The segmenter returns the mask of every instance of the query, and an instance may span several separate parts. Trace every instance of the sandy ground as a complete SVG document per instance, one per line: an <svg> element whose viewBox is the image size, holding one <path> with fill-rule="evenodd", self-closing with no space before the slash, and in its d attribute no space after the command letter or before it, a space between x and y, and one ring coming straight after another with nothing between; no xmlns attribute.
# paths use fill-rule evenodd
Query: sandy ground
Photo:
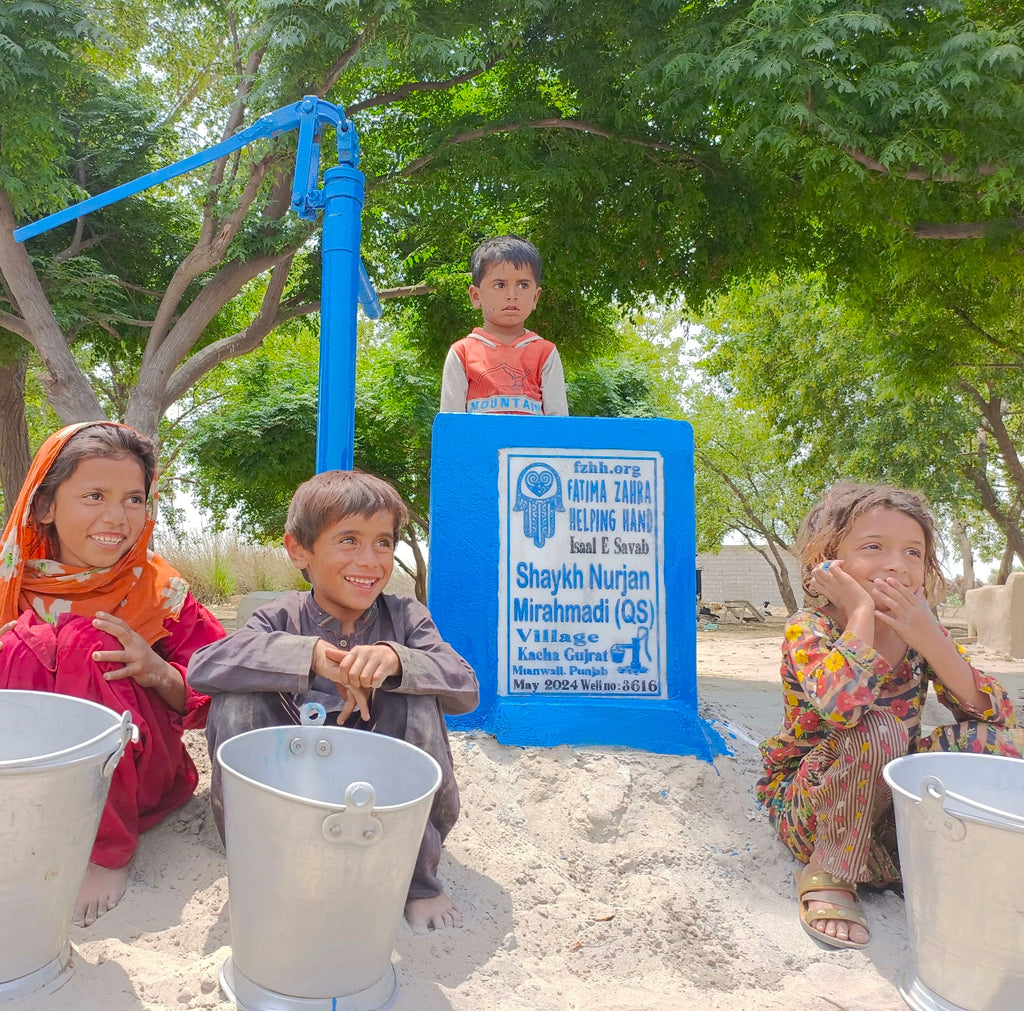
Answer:
<svg viewBox="0 0 1024 1011"><path fill-rule="evenodd" d="M865 951L824 952L802 933L796 911L792 860L774 836L751 793L759 768L754 742L776 729L781 710L777 686L782 619L755 626L724 625L698 635L698 676L702 713L725 734L734 753L713 762L620 749L515 748L481 735L454 734L452 742L464 809L443 856L441 872L465 916L460 929L416 936L402 923L393 957L400 983L395 1011L633 1009L735 1011L885 1011L904 1007L896 986L909 961L904 902L892 892L863 899L874 941ZM76 968L69 982L55 994L10 1005L32 1011L158 1011L233 1008L218 990L217 971L231 949L225 857L208 813L208 762L201 734L188 741L204 775L198 793L188 804L143 837L123 903L89 929L71 928ZM977 653L978 666L1001 675L1016 699L1024 680L1024 662ZM301 930L282 921L267 923L267 930Z"/></svg>

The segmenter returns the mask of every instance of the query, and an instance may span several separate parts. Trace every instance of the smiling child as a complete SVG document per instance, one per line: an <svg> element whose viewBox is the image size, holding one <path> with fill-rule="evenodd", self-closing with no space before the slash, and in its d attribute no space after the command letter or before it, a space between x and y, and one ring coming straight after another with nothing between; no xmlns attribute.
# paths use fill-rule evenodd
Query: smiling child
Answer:
<svg viewBox="0 0 1024 1011"><path fill-rule="evenodd" d="M779 733L760 744L765 770L755 789L782 841L806 867L797 880L801 924L807 933L824 946L862 948L869 942L868 925L858 901L858 883L884 888L901 880L890 791L881 774L886 762L911 752L966 751L1021 757L1024 736L1016 727L1012 703L996 680L977 671L937 620L930 606L942 588L932 517L922 496L892 487L842 483L829 490L806 517L797 542L805 589L815 602L789 617L782 649L783 726ZM930 682L940 702L952 712L955 722L922 735L921 716Z"/></svg>
<svg viewBox="0 0 1024 1011"><path fill-rule="evenodd" d="M449 927L458 922L459 910L436 875L442 844L458 816L460 802L443 715L469 712L478 704L479 690L474 670L441 637L426 608L416 600L383 593L394 567L394 548L408 512L398 493L384 480L356 471L327 471L301 484L292 498L286 523L285 546L292 562L311 583L311 591L286 593L254 612L243 627L214 648L198 651L189 669L190 683L213 696L206 732L212 764L211 800L218 829L224 838L222 776L215 754L222 741L256 728L299 724L300 707L307 702L321 703L342 724L405 740L430 754L441 766L443 782L435 795L409 889L404 915L415 929Z"/></svg>

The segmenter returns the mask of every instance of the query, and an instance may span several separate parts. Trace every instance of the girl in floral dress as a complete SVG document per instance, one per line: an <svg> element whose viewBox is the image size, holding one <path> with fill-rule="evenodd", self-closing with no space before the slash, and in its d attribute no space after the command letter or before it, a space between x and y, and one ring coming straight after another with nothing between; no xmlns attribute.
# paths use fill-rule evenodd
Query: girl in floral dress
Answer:
<svg viewBox="0 0 1024 1011"><path fill-rule="evenodd" d="M936 619L929 605L943 587L931 517L922 496L890 487L840 484L825 494L807 516L797 541L804 588L818 603L796 612L787 622L781 671L785 718L780 732L760 745L766 771L755 789L782 841L806 867L797 877L801 925L816 940L831 947L865 947L870 937L857 897L858 882L881 888L900 881L891 795L881 773L886 762L911 752L968 751L1022 757L1024 732L1016 730L1012 704L998 682L976 670ZM955 721L922 737L921 714L930 681Z"/></svg>
<svg viewBox="0 0 1024 1011"><path fill-rule="evenodd" d="M183 729L204 726L209 698L190 689L184 677L188 660L197 648L224 636L222 625L189 594L187 584L165 560L147 550L154 524L150 495L157 461L153 444L130 428L109 421L68 426L48 438L37 453L0 541L0 688L53 692L98 702L119 713L129 710L140 734L115 769L88 868L77 899L73 922L87 926L117 903L123 894L140 834L193 795L199 776L182 740Z"/></svg>

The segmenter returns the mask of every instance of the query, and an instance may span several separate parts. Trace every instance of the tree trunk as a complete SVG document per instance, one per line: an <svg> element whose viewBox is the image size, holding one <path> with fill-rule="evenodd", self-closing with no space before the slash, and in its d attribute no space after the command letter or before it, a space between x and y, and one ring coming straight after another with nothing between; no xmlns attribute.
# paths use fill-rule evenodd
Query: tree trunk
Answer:
<svg viewBox="0 0 1024 1011"><path fill-rule="evenodd" d="M1005 585L1012 568L1015 552L1011 544L1007 544L1002 556L996 579L996 585Z"/></svg>
<svg viewBox="0 0 1024 1011"><path fill-rule="evenodd" d="M417 525L421 522L421 518L410 509L410 521L403 528L401 534L401 540L408 544L414 556L416 566L412 567L395 555L395 564L413 579L415 597L422 603L426 604L427 586L427 567L417 535Z"/></svg>
<svg viewBox="0 0 1024 1011"><path fill-rule="evenodd" d="M968 534L966 526L959 516L953 516L953 528L962 560L963 572L961 590L961 596L966 600L966 592L975 587L975 575L972 546Z"/></svg>
<svg viewBox="0 0 1024 1011"><path fill-rule="evenodd" d="M5 522L9 517L31 462L27 423L24 408L24 392L27 369L27 358L23 356L9 364L0 364L0 485L3 493Z"/></svg>
<svg viewBox="0 0 1024 1011"><path fill-rule="evenodd" d="M780 551L779 546L770 541L768 547L771 552L771 558L765 547L757 544L747 538L748 544L763 557L771 569L784 604L790 615L798 609L796 596L791 584L788 568ZM782 551L788 551L787 545L781 545Z"/></svg>
<svg viewBox="0 0 1024 1011"><path fill-rule="evenodd" d="M16 223L6 191L0 188L0 269L15 304L21 315L18 332L32 344L47 370L43 383L50 404L65 424L84 421L103 420L105 416L94 391L72 355L65 336L61 330L24 245L13 238Z"/></svg>

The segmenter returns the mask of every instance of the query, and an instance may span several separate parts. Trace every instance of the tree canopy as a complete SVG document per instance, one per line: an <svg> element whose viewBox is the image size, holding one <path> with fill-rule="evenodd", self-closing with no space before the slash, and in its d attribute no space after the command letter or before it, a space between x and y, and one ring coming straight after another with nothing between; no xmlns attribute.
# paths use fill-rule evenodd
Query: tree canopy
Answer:
<svg viewBox="0 0 1024 1011"><path fill-rule="evenodd" d="M63 422L113 415L152 435L169 426L168 414L201 406L194 389L213 370L319 309L319 230L287 211L296 137L284 134L20 246L11 237L14 226L231 136L259 115L313 93L342 105L358 127L367 182L363 253L374 281L387 295L420 291L402 315L410 375L439 369L442 350L466 330L463 264L483 236L513 229L530 236L545 253L545 323L572 369L580 403L601 411L635 398L624 349L607 320L608 307L685 296L692 307L746 279L821 270L823 297L841 289L844 311L870 321L868 358L883 386L905 402L914 387L941 402L952 389L998 451L1000 475L1021 489L1014 452L1020 348L1024 31L1017 4L935 0L924 6L804 0L677 1L533 0L526 5L475 0L243 0L239 2L13 0L0 11L0 472L9 496L28 463L26 385L37 370L50 407ZM1011 539L1016 503L989 476ZM975 471L963 471L980 498L986 495ZM381 409L363 388L359 409ZM384 368L367 352L366 369Z"/></svg>

